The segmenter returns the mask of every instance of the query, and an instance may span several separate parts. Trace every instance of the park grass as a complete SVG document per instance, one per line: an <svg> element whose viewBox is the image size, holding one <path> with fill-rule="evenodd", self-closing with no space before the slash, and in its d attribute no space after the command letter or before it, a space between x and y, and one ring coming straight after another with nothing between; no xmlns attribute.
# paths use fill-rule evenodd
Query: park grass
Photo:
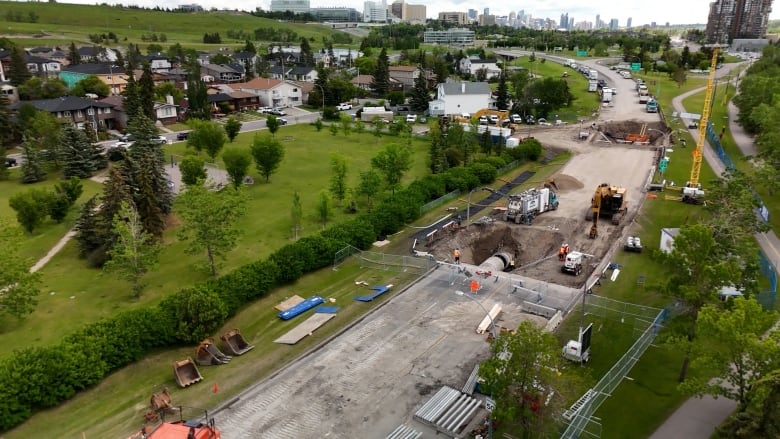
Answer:
<svg viewBox="0 0 780 439"><path fill-rule="evenodd" d="M164 235L165 246L160 256L160 263L144 277L146 288L139 299L134 299L127 283L110 274L87 267L86 261L78 258L76 242L72 241L42 269L43 285L39 304L34 312L22 321L7 319L0 321L0 341L5 347L0 358L7 358L14 349L51 344L84 325L113 315L123 310L155 303L167 295L208 278L207 272L199 266L205 262L205 256L184 254L185 244L176 238L177 218L172 215L169 228ZM349 187L356 187L359 172L370 167L370 159L387 144L404 140L390 136L375 137L371 133L332 136L328 131L317 132L315 128L307 125L281 127L277 135L282 141L286 149L286 156L278 171L267 184L252 167L250 174L257 183L244 187L248 200L247 215L237 223L244 232L237 247L229 253L220 270L224 273L250 262L267 257L278 248L292 241L290 214L294 191L300 194L304 215L301 236L319 233L323 226L318 220L315 207L320 191L328 188L330 175L330 153L337 152L346 156L349 171L348 178ZM45 255L72 224L79 211L75 210L63 225L45 224L35 233L43 238L24 240L20 253L36 260ZM426 163L427 141L413 137L414 164L404 180L404 185L428 173ZM230 147L247 148L256 133L241 133ZM21 184L14 182L0 182L2 198L11 192L26 189ZM184 154L186 142L179 142L166 146L166 153ZM352 217L335 206L331 222L340 222ZM1 215L10 215L9 205L0 198ZM100 187L97 183L90 183L91 193L97 193ZM366 203L360 198L357 205L362 209ZM266 130L258 135L269 135Z"/></svg>
<svg viewBox="0 0 780 439"><path fill-rule="evenodd" d="M375 309L415 279L417 275L361 268L353 258L335 270L328 268L306 275L291 285L276 289L268 296L249 305L224 325L218 334L238 326L248 342L255 345L255 349L240 357L236 357L227 365L199 368L204 378L202 382L184 389L179 389L174 380L171 366L173 362L194 355L195 345L157 352L112 374L97 385L55 408L38 413L20 426L4 434L5 439L40 437L75 437L96 438L123 437L140 428L150 395L164 386L170 388L174 404L193 407L213 408L237 395L253 383L268 376L278 369L326 340L369 311ZM272 341L299 324L307 316L303 316L287 321L278 320L274 305L295 294L306 298L314 294L333 299L340 310L334 319L294 346L276 344ZM355 284L359 279L372 285L394 284L396 288L369 303L354 301L353 297L366 291L367 287ZM213 393L214 384L218 385L219 393Z"/></svg>
<svg viewBox="0 0 780 439"><path fill-rule="evenodd" d="M315 46L338 31L319 24L289 23L271 19L255 17L245 12L231 11L188 13L144 10L105 5L80 5L50 2L46 3L12 2L0 2L0 16L4 34L8 34L11 39L26 46L43 45L42 41L60 41L54 45L64 48L72 41L87 43L89 34L102 34L114 31L121 45L130 42L139 43L143 47L150 43L141 37L154 33L167 35L167 42L159 43L165 47L176 42L197 49L215 48L220 45L207 45L202 43L203 34L217 32L222 36L222 45L243 45L244 41L227 39L227 30L244 30L254 39L254 28L284 28L294 31L301 37L312 39ZM26 18L31 11L39 16L37 23L7 22L5 14L9 12L19 12ZM290 42L297 45L300 41Z"/></svg>

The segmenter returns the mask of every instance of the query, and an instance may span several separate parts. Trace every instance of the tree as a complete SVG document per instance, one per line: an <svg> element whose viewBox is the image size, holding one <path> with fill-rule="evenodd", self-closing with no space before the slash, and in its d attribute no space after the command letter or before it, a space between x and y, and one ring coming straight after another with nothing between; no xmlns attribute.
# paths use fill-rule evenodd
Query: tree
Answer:
<svg viewBox="0 0 780 439"><path fill-rule="evenodd" d="M331 215L331 202L330 198L328 194L325 190L321 190L319 196L317 207L317 211L319 219L322 223L324 228L326 226L329 219Z"/></svg>
<svg viewBox="0 0 780 439"><path fill-rule="evenodd" d="M229 176L233 185L237 190L242 185L252 163L252 157L250 153L242 148L236 147L226 148L222 155L222 158Z"/></svg>
<svg viewBox="0 0 780 439"><path fill-rule="evenodd" d="M246 208L246 201L240 190L232 190L214 191L201 184L194 184L178 196L176 201L177 211L184 222L178 233L179 238L188 242L186 252L190 254L206 253L208 268L211 276L216 276L218 267L217 259L225 259L226 254L236 246L240 231L236 222L244 215Z"/></svg>
<svg viewBox="0 0 780 439"><path fill-rule="evenodd" d="M10 58L8 68L8 79L11 84L15 86L21 85L30 78L32 77L32 75L27 68L27 65L24 58L24 51L17 45L12 45L10 53Z"/></svg>
<svg viewBox="0 0 780 439"><path fill-rule="evenodd" d="M20 246L19 232L6 223L0 220L0 246L3 250L0 254L0 285L3 285L3 292L0 296L0 315L4 315L21 318L33 311L37 303L37 297L40 293L41 275L37 272L30 272L31 262L16 254Z"/></svg>
<svg viewBox="0 0 780 439"><path fill-rule="evenodd" d="M134 136L135 140L128 152L129 160L123 161L123 175L130 186L134 204L140 214L146 230L156 236L160 237L165 227L165 215L171 212L173 197L172 192L165 169L166 163L162 145L156 141L157 136L154 122L143 114L139 114L131 120L128 126L128 132ZM107 220L113 221L113 216Z"/></svg>
<svg viewBox="0 0 780 439"><path fill-rule="evenodd" d="M188 66L189 72L187 84L187 96L189 113L192 118L203 120L210 120L211 108L208 99L207 87L200 77L200 68L196 59L191 59Z"/></svg>
<svg viewBox="0 0 780 439"><path fill-rule="evenodd" d="M234 117L230 117L224 124L224 129L229 140L232 143L240 131L242 126L241 122Z"/></svg>
<svg viewBox="0 0 780 439"><path fill-rule="evenodd" d="M331 134L331 135L335 137L338 133L339 129L338 125L334 123L330 123L332 124L329 124L329 130Z"/></svg>
<svg viewBox="0 0 780 439"><path fill-rule="evenodd" d="M284 146L277 139L270 137L256 134L250 149L255 162L256 167L259 173L266 178L267 184L270 180L270 175L276 172L284 157L285 151Z"/></svg>
<svg viewBox="0 0 780 439"><path fill-rule="evenodd" d="M367 206L370 212L372 204L372 199L379 191L381 187L381 177L372 167L366 171L360 172L360 180L356 192L360 195L366 196L367 200Z"/></svg>
<svg viewBox="0 0 780 439"><path fill-rule="evenodd" d="M375 116L372 121L374 125L374 129L373 133L374 135L377 139L381 136L383 131L387 124L387 122L379 117L380 116Z"/></svg>
<svg viewBox="0 0 780 439"><path fill-rule="evenodd" d="M83 192L83 185L80 179L76 177L72 177L68 180L62 181L57 183L54 188L54 192L49 203L49 215L55 222L60 223L65 219L69 211Z"/></svg>
<svg viewBox="0 0 780 439"><path fill-rule="evenodd" d="M339 118L342 130L342 131L346 137L347 136L351 133L352 127L351 117L345 114L341 114Z"/></svg>
<svg viewBox="0 0 780 439"><path fill-rule="evenodd" d="M184 92L179 88L172 82L165 82L161 84L154 87L155 100L162 102L166 102L168 95L172 97L174 104L177 104L184 100Z"/></svg>
<svg viewBox="0 0 780 439"><path fill-rule="evenodd" d="M131 118L143 113L143 103L141 102L140 89L139 85L135 78L132 64L129 62L125 73L127 78L125 88L122 93L123 97L124 97L123 102L124 109L127 115Z"/></svg>
<svg viewBox="0 0 780 439"><path fill-rule="evenodd" d="M27 143L35 149L41 162L44 162L52 168L57 169L61 167L62 144L61 139L61 133L62 125L55 116L48 112L42 111L37 111L31 119L27 121L27 128L24 133L25 143Z"/></svg>
<svg viewBox="0 0 780 439"><path fill-rule="evenodd" d="M205 161L201 158L193 154L186 154L179 164L179 168L182 176L182 182L188 186L196 184L200 180L206 181L207 176L207 172L205 168Z"/></svg>
<svg viewBox="0 0 780 439"><path fill-rule="evenodd" d="M272 136L275 136L275 134L279 129L281 124L280 123L277 117L273 115L267 117L266 124L267 128L269 132L270 132Z"/></svg>
<svg viewBox="0 0 780 439"><path fill-rule="evenodd" d="M414 87L410 101L410 106L413 111L421 113L428 109L431 98L424 72L422 72L414 79Z"/></svg>
<svg viewBox="0 0 780 439"><path fill-rule="evenodd" d="M500 334L492 346L492 356L479 366L479 375L484 381L484 388L495 401L495 407L490 415L510 431L517 432L519 437L547 437L559 427L565 403L578 388L569 382L569 377L558 372L562 367L560 349L554 336L526 321L520 324L515 334Z"/></svg>
<svg viewBox="0 0 780 439"><path fill-rule="evenodd" d="M721 252L710 228L703 224L695 224L682 227L675 239L672 252L662 255L662 263L671 270L666 283L662 288L665 294L674 298L678 304L677 308L680 313L679 337L673 340L682 345L685 353L679 376L679 382L685 381L690 360L692 343L696 337L696 330L699 311L706 305L715 301L722 287L739 284L742 266L738 255Z"/></svg>
<svg viewBox="0 0 780 439"><path fill-rule="evenodd" d="M379 152L371 161L373 167L377 168L383 175L386 183L393 193L400 184L401 180L406 172L410 169L413 161L412 152L410 148L406 146L400 146L396 144L388 144L384 150Z"/></svg>
<svg viewBox="0 0 780 439"><path fill-rule="evenodd" d="M780 402L780 369L777 369L756 381L751 391L753 395L745 411L738 411L717 428L716 432L712 437L718 439L738 439L775 438L780 436L780 417L776 408Z"/></svg>
<svg viewBox="0 0 780 439"><path fill-rule="evenodd" d="M81 63L81 58L77 49L74 42L71 42L68 53L66 57L69 65L77 65Z"/></svg>
<svg viewBox="0 0 780 439"><path fill-rule="evenodd" d="M26 140L22 145L22 152L23 162L21 166L21 182L27 184L38 182L44 180L46 177L46 172L43 168L41 154Z"/></svg>
<svg viewBox="0 0 780 439"><path fill-rule="evenodd" d="M141 108L146 116L153 121L156 120L156 115L154 109L155 86L153 76L149 62L144 62L143 65L142 74L138 82L138 91L140 100L142 104Z"/></svg>
<svg viewBox="0 0 780 439"><path fill-rule="evenodd" d="M218 123L209 121L191 121L193 128L188 137L187 146L193 148L199 153L204 150L213 161L222 149L227 139L224 129Z"/></svg>
<svg viewBox="0 0 780 439"><path fill-rule="evenodd" d="M383 47L377 60L372 82L370 86L373 92L380 97L386 95L389 90L389 60L386 49Z"/></svg>
<svg viewBox="0 0 780 439"><path fill-rule="evenodd" d="M744 411L750 402L751 390L756 381L775 369L780 368L780 332L774 331L762 339L761 334L774 323L777 317L776 313L764 311L761 306L755 299L738 297L731 301L731 308L725 311L720 304L709 304L704 306L698 315L697 328L697 340L692 348L696 354L691 365L719 371L716 379L690 378L681 385L686 392L699 396L706 394L723 396L738 401L740 411Z"/></svg>
<svg viewBox="0 0 780 439"><path fill-rule="evenodd" d="M4 157L5 152L11 145L15 136L15 125L10 111L8 97L4 94L0 92L0 149ZM0 174L2 174L1 170Z"/></svg>
<svg viewBox="0 0 780 439"><path fill-rule="evenodd" d="M106 257L105 252L109 243L106 237L108 227L104 224L102 214L99 210L98 196L93 196L83 205L79 216L74 227L76 231L75 239L78 245L79 252L79 256L83 258L87 258L91 266L95 267L100 266L104 263Z"/></svg>
<svg viewBox="0 0 780 439"><path fill-rule="evenodd" d="M140 217L134 205L125 201L113 221L113 231L116 237L114 245L108 252L110 259L103 267L104 271L118 274L132 284L132 290L134 298L139 298L144 286L141 282L141 278L159 261L159 254L162 248L160 244L154 236L145 231Z"/></svg>
<svg viewBox="0 0 780 439"><path fill-rule="evenodd" d="M15 194L9 198L9 205L16 213L16 217L18 222L28 234L32 234L36 227L40 226L43 222L48 214L52 196L51 192L43 189L32 189L25 192L20 192Z"/></svg>
<svg viewBox="0 0 780 439"><path fill-rule="evenodd" d="M499 77L499 82L496 93L496 108L499 110L509 110L509 98L508 87L506 75L503 70Z"/></svg>
<svg viewBox="0 0 780 439"><path fill-rule="evenodd" d="M64 178L76 177L84 179L91 177L98 168L98 164L93 162L94 156L93 146L89 142L83 131L71 126L67 126L63 128L61 139L62 139L63 172Z"/></svg>
<svg viewBox="0 0 780 439"><path fill-rule="evenodd" d="M313 53L311 47L307 38L302 36L300 44L300 59L302 64L308 66L313 66L315 63Z"/></svg>
<svg viewBox="0 0 780 439"><path fill-rule="evenodd" d="M95 75L89 75L75 84L71 91L71 95L84 97L88 94L94 94L101 98L108 96L111 91L108 85Z"/></svg>
<svg viewBox="0 0 780 439"><path fill-rule="evenodd" d="M291 218L293 234L293 239L297 240L299 232L301 228L302 220L303 217L302 208L299 192L295 191L293 195L293 201L291 211Z"/></svg>
<svg viewBox="0 0 780 439"><path fill-rule="evenodd" d="M330 157L332 176L331 174L330 191L334 198L341 204L346 196L347 188L346 180L348 167L346 157L337 153L332 153Z"/></svg>
<svg viewBox="0 0 780 439"><path fill-rule="evenodd" d="M58 98L68 94L68 88L64 81L58 78L54 78L42 79L38 77L31 77L18 87L20 97L24 100L33 100Z"/></svg>

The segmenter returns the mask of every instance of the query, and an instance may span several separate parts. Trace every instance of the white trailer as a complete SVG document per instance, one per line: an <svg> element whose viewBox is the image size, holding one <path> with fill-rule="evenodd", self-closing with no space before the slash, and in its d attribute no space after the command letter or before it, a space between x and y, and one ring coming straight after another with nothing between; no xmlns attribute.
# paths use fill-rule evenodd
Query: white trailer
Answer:
<svg viewBox="0 0 780 439"><path fill-rule="evenodd" d="M588 78L591 80L598 80L598 71L594 69L590 69L588 73Z"/></svg>
<svg viewBox="0 0 780 439"><path fill-rule="evenodd" d="M589 80L588 87L588 91L591 92L596 92L598 89L598 84L597 80Z"/></svg>
<svg viewBox="0 0 780 439"><path fill-rule="evenodd" d="M558 203L556 195L550 188L545 187L540 189L530 189L518 194L509 196L508 199L505 220L520 223L531 224L535 216L548 211L557 209Z"/></svg>
<svg viewBox="0 0 780 439"><path fill-rule="evenodd" d="M605 87L601 89L602 101L602 102L607 103L611 102L613 94L612 89Z"/></svg>

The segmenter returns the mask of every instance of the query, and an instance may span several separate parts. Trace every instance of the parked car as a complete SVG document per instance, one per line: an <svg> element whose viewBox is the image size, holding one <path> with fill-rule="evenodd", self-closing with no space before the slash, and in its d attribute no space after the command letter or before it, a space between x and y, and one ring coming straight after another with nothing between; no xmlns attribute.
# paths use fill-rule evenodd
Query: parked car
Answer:
<svg viewBox="0 0 780 439"><path fill-rule="evenodd" d="M187 140L190 132L188 131L184 131L182 132L178 132L177 135L177 140L181 141L186 140Z"/></svg>
<svg viewBox="0 0 780 439"><path fill-rule="evenodd" d="M17 158L7 157L5 159L5 167L13 167L18 165Z"/></svg>
<svg viewBox="0 0 780 439"><path fill-rule="evenodd" d="M490 115L489 118L490 123L493 125L497 124L499 121L499 117L496 115Z"/></svg>
<svg viewBox="0 0 780 439"><path fill-rule="evenodd" d="M481 125L486 125L488 124L488 120L487 116L483 116L485 115L479 117L478 122Z"/></svg>
<svg viewBox="0 0 780 439"><path fill-rule="evenodd" d="M511 122L517 124L519 124L523 122L522 117L518 114L512 114L510 117Z"/></svg>
<svg viewBox="0 0 780 439"><path fill-rule="evenodd" d="M537 121L538 125L543 126L551 126L553 125L544 118L539 118Z"/></svg>
<svg viewBox="0 0 780 439"><path fill-rule="evenodd" d="M529 114L530 115L527 115L525 120L526 122L526 124L531 125L535 124L535 120L534 116Z"/></svg>
<svg viewBox="0 0 780 439"><path fill-rule="evenodd" d="M288 120L283 118L279 118L277 119L280 125L286 125L288 124Z"/></svg>
<svg viewBox="0 0 780 439"><path fill-rule="evenodd" d="M133 135L131 134L125 134L119 137L119 142L128 143L130 143L134 141Z"/></svg>
<svg viewBox="0 0 780 439"><path fill-rule="evenodd" d="M168 143L168 139L164 136L161 135L157 137L152 139L152 143L159 144L166 144Z"/></svg>
<svg viewBox="0 0 780 439"><path fill-rule="evenodd" d="M265 107L260 107L257 111L262 114L265 113L267 113L273 109L271 107L263 106Z"/></svg>
<svg viewBox="0 0 780 439"><path fill-rule="evenodd" d="M287 115L282 109L278 108L274 108L270 110L265 113L273 115L278 116L285 116Z"/></svg>
<svg viewBox="0 0 780 439"><path fill-rule="evenodd" d="M339 103L336 108L340 111L347 110L351 110L352 108L352 107L351 103Z"/></svg>
<svg viewBox="0 0 780 439"><path fill-rule="evenodd" d="M409 123L415 123L417 120L417 116L413 114L408 114L406 117L406 122Z"/></svg>
<svg viewBox="0 0 780 439"><path fill-rule="evenodd" d="M599 88L603 88L607 86L606 80L600 79L597 81L597 85Z"/></svg>

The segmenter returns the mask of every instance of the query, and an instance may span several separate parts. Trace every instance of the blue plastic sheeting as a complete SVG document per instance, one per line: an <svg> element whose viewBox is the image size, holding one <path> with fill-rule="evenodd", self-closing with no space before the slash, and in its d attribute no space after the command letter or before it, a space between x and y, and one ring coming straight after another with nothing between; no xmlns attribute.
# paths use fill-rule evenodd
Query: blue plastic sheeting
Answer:
<svg viewBox="0 0 780 439"><path fill-rule="evenodd" d="M321 313L334 314L338 312L339 308L340 307L334 306L321 306L315 309L315 313Z"/></svg>
<svg viewBox="0 0 780 439"><path fill-rule="evenodd" d="M375 286L370 289L375 292L370 295L366 296L359 296L355 297L355 300L365 302L369 302L389 290L389 287L385 286Z"/></svg>
<svg viewBox="0 0 780 439"><path fill-rule="evenodd" d="M284 320L288 320L293 318L307 311L312 308L325 302L325 299L319 296L313 296L300 303L286 310L279 312L278 317Z"/></svg>

